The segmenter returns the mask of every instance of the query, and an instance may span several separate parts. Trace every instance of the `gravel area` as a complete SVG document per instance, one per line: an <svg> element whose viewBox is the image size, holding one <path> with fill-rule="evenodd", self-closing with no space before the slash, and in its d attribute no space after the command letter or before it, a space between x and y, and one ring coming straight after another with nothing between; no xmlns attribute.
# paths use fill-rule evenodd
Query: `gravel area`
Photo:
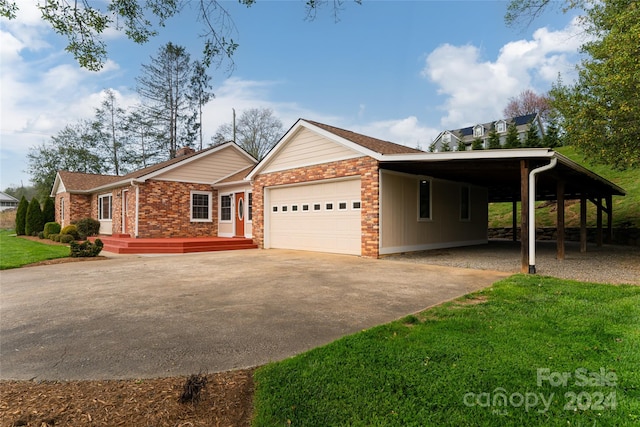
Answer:
<svg viewBox="0 0 640 427"><path fill-rule="evenodd" d="M536 274L589 282L640 285L640 247L605 245L601 247L589 243L586 253L581 253L579 243L575 242L567 242L565 246L565 259L561 261L556 259L556 242L538 241L536 248ZM415 252L386 256L386 260L399 260L437 265L488 270L494 270L515 273L520 273L520 242L493 240L486 245Z"/></svg>

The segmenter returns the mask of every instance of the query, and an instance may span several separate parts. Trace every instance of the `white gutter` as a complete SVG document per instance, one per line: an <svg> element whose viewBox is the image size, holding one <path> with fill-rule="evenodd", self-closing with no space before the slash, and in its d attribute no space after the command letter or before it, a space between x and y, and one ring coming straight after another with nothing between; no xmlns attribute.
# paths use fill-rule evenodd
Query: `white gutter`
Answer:
<svg viewBox="0 0 640 427"><path fill-rule="evenodd" d="M530 171L529 175L528 202L528 225L529 263L528 274L536 274L535 261L535 241L536 237L535 208L536 181L535 179L537 174L551 169L555 167L558 161L556 157L552 157L549 164L537 168Z"/></svg>

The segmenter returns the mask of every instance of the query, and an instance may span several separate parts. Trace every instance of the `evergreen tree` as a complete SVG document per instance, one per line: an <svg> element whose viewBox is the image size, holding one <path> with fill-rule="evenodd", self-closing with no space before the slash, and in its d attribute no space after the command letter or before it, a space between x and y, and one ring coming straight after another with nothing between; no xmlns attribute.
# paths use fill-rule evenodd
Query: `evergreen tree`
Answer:
<svg viewBox="0 0 640 427"><path fill-rule="evenodd" d="M54 199L50 197L46 197L44 204L43 211L43 224L45 224L49 222L54 222L55 220L55 204Z"/></svg>
<svg viewBox="0 0 640 427"><path fill-rule="evenodd" d="M525 146L531 148L542 147L541 140L539 134L538 127L535 122L531 122L526 134L525 142Z"/></svg>
<svg viewBox="0 0 640 427"><path fill-rule="evenodd" d="M29 203L24 195L23 195L20 200L17 210L16 215L16 219L15 230L17 235L25 235L25 229L27 212Z"/></svg>
<svg viewBox="0 0 640 427"><path fill-rule="evenodd" d="M521 141L520 141L516 125L514 123L510 123L507 128L507 133L505 145L505 148L521 148Z"/></svg>
<svg viewBox="0 0 640 427"><path fill-rule="evenodd" d="M495 128L494 128L490 131L489 136L489 149L498 149L502 148L502 147L500 143L500 137Z"/></svg>
<svg viewBox="0 0 640 427"><path fill-rule="evenodd" d="M482 150L483 148L483 141L479 138L475 138L472 143L472 150Z"/></svg>
<svg viewBox="0 0 640 427"><path fill-rule="evenodd" d="M559 127L556 119L552 118L549 122L547 126L545 134L543 137L542 143L543 147L555 148L561 146L562 144Z"/></svg>
<svg viewBox="0 0 640 427"><path fill-rule="evenodd" d="M26 217L25 226L25 234L29 236L36 235L38 232L43 231L44 226L42 210L41 209L40 202L34 197L31 201L28 206Z"/></svg>
<svg viewBox="0 0 640 427"><path fill-rule="evenodd" d="M459 139L458 142L457 147L457 151L466 151L466 145L463 140L464 139Z"/></svg>

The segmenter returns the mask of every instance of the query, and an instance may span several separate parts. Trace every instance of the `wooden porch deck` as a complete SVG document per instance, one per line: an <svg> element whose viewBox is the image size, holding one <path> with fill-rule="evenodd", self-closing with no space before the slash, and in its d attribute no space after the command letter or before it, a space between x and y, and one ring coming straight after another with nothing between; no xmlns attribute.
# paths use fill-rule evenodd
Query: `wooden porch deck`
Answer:
<svg viewBox="0 0 640 427"><path fill-rule="evenodd" d="M186 238L133 238L128 235L103 235L90 238L92 241L99 237L104 245L103 250L118 254L147 254L170 253L186 253L254 249L258 247L252 239L246 238L200 237Z"/></svg>

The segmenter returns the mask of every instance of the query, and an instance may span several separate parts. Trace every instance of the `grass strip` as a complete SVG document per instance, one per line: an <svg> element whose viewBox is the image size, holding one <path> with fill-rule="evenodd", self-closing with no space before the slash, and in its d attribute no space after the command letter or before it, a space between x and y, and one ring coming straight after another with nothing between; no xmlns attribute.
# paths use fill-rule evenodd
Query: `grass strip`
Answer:
<svg viewBox="0 0 640 427"><path fill-rule="evenodd" d="M50 245L19 238L10 230L0 230L0 270L20 267L29 264L41 261L66 257L70 256L70 250L68 246Z"/></svg>
<svg viewBox="0 0 640 427"><path fill-rule="evenodd" d="M457 426L461 425L504 426L591 426L595 425L640 426L640 287L593 284L545 277L516 275L482 291L404 319L357 333L290 359L264 366L256 372L255 426L342 426Z"/></svg>

